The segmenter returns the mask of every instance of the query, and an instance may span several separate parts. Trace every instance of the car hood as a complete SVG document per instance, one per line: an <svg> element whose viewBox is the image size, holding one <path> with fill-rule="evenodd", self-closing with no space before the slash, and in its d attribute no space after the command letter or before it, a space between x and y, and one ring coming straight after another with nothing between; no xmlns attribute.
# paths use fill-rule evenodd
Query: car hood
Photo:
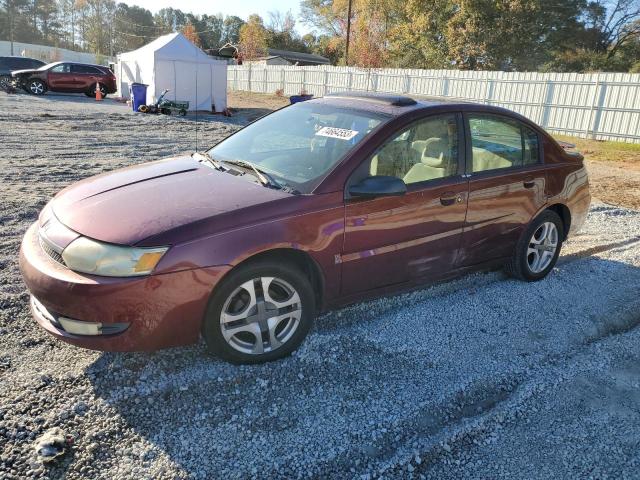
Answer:
<svg viewBox="0 0 640 480"><path fill-rule="evenodd" d="M72 185L61 191L52 201L51 206L56 217L69 228L83 235L94 239L117 244L134 245L148 238L216 216L287 197L289 193L267 188L254 182L226 173L218 171L200 163L189 156L184 156L143 164L88 178Z"/></svg>
<svg viewBox="0 0 640 480"><path fill-rule="evenodd" d="M14 76L25 74L38 72L40 70L36 69L22 69L20 70L13 70L11 71L11 75Z"/></svg>

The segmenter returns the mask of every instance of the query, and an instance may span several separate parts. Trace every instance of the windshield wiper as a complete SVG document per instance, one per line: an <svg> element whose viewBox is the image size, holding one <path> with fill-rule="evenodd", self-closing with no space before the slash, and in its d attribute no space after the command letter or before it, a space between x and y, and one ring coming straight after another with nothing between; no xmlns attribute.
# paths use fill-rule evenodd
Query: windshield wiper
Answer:
<svg viewBox="0 0 640 480"><path fill-rule="evenodd" d="M225 160L224 163L240 166L251 169L262 185L272 188L282 189L282 186L269 174L263 170L259 169L253 164L247 161L241 160Z"/></svg>
<svg viewBox="0 0 640 480"><path fill-rule="evenodd" d="M207 163L214 167L216 170L223 171L227 170L207 152L202 153L200 152L195 152L192 157L197 157L198 161Z"/></svg>

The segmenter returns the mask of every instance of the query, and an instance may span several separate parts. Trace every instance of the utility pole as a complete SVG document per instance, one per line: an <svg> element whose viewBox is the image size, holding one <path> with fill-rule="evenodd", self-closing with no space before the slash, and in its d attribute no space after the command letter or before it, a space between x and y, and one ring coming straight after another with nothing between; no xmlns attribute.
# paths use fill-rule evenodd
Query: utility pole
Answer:
<svg viewBox="0 0 640 480"><path fill-rule="evenodd" d="M8 20L9 26L10 48L10 55L13 56L14 54L14 24L15 6L9 2L7 10L8 10L9 22Z"/></svg>
<svg viewBox="0 0 640 480"><path fill-rule="evenodd" d="M348 0L348 13L347 24L346 41L345 58L345 62L346 66L349 66L349 55L350 33L351 27L352 5L352 0Z"/></svg>

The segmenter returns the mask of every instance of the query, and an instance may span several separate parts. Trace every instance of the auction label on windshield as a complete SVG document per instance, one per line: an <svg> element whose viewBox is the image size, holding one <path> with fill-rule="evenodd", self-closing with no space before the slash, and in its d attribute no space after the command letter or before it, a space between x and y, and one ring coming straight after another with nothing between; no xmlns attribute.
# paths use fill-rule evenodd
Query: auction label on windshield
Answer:
<svg viewBox="0 0 640 480"><path fill-rule="evenodd" d="M346 140L350 140L356 136L360 132L352 130L333 127L327 127L325 126L317 131L315 135Z"/></svg>

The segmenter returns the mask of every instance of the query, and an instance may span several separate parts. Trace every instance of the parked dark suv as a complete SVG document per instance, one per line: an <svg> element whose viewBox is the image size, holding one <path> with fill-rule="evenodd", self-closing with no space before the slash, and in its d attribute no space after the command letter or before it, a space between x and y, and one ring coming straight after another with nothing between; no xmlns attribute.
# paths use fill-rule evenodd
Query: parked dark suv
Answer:
<svg viewBox="0 0 640 480"><path fill-rule="evenodd" d="M0 88L3 88L11 79L11 72L15 70L30 69L36 69L45 65L45 63L39 60L27 57L13 56L0 56Z"/></svg>
<svg viewBox="0 0 640 480"><path fill-rule="evenodd" d="M84 93L88 96L95 96L96 86L98 82L103 96L116 91L116 77L108 67L97 65L68 62L55 62L36 69L31 69L12 71L12 76L26 91L35 95L42 95L48 91Z"/></svg>

